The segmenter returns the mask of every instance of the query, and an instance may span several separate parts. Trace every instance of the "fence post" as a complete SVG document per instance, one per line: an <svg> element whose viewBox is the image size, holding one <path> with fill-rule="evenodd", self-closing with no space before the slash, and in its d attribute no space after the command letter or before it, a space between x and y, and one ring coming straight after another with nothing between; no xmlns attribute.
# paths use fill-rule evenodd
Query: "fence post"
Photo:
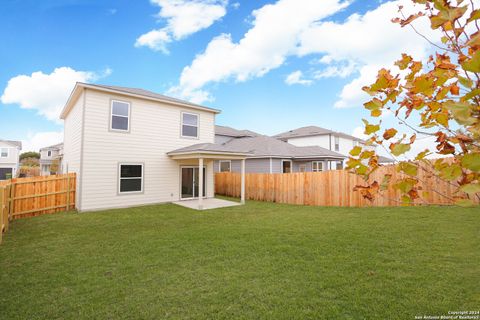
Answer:
<svg viewBox="0 0 480 320"><path fill-rule="evenodd" d="M66 206L67 204L66 208L66 211L70 210L70 176L68 172L67 173L67 195L66 200L67 198L66 203L67 201Z"/></svg>
<svg viewBox="0 0 480 320"><path fill-rule="evenodd" d="M4 229L6 233L7 224L5 223L4 225L4 200L3 202L4 194L4 188L2 185L0 188L0 244L2 243L3 237L3 233Z"/></svg>
<svg viewBox="0 0 480 320"><path fill-rule="evenodd" d="M14 207L15 201L14 203L15 191L15 181L14 183L11 179L10 189L9 200L9 210L8 217L9 215L9 220L13 219L14 211Z"/></svg>

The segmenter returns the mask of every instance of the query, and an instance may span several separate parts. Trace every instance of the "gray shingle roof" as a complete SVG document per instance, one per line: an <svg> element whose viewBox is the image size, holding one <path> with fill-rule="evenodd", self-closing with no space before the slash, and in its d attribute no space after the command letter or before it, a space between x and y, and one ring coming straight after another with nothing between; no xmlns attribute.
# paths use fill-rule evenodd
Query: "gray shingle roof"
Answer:
<svg viewBox="0 0 480 320"><path fill-rule="evenodd" d="M205 143L200 143L177 149L167 153L168 154L173 154L189 152L207 152L230 153L241 153L239 154L249 153L249 151L242 150L233 148L230 146L225 144Z"/></svg>
<svg viewBox="0 0 480 320"><path fill-rule="evenodd" d="M344 159L346 157L336 152L328 150L324 148L316 146L304 147L298 147L271 137L265 136L257 136L251 137L235 138L222 144L215 144L211 143L197 144L169 152L169 154L188 152L214 152L237 153L243 153L248 154L248 157L268 157L299 158L337 158Z"/></svg>
<svg viewBox="0 0 480 320"><path fill-rule="evenodd" d="M261 135L252 131L248 130L239 130L226 126L215 125L215 134L225 136L238 138L241 137L253 137Z"/></svg>
<svg viewBox="0 0 480 320"><path fill-rule="evenodd" d="M22 143L21 141L5 140L0 139L0 142L4 142L18 147L21 149L22 149Z"/></svg>
<svg viewBox="0 0 480 320"><path fill-rule="evenodd" d="M113 90L121 92L124 92L128 94L133 94L161 100L170 101L175 103L179 103L192 106L192 107L208 109L215 112L220 112L220 110L196 104L183 100L167 96L150 91L138 88L134 88L118 86L107 85L93 84L85 84L87 85L96 87L101 88Z"/></svg>
<svg viewBox="0 0 480 320"><path fill-rule="evenodd" d="M55 149L59 149L63 147L63 143L60 143L46 147L41 148L40 150Z"/></svg>
<svg viewBox="0 0 480 320"><path fill-rule="evenodd" d="M342 137L356 141L362 142L364 143L365 141L359 138L340 132L334 131L316 126L306 126L281 133L273 136L274 138L282 140L286 140L290 138L303 137L321 135L331 134L333 135Z"/></svg>

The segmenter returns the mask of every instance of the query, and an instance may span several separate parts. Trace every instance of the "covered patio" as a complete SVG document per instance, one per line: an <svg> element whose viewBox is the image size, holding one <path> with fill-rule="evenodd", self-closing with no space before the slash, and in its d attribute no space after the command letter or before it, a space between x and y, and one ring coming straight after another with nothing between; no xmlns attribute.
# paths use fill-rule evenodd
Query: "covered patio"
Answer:
<svg viewBox="0 0 480 320"><path fill-rule="evenodd" d="M200 210L219 208L229 206L240 205L245 203L245 159L250 153L231 149L223 145L211 143L202 143L193 145L175 150L167 153L171 159L178 161L182 178L183 180L183 169L190 169L191 173L186 173L194 176L192 184L192 196L188 199L183 199L181 195L181 200L173 203L190 208ZM205 164L216 160L240 160L241 164L241 198L240 203L208 197L205 191L206 186L205 181L205 170L199 168L205 168ZM190 167L182 166L185 161L196 164ZM183 188L183 181L181 181L181 188ZM213 180L213 171L212 178Z"/></svg>

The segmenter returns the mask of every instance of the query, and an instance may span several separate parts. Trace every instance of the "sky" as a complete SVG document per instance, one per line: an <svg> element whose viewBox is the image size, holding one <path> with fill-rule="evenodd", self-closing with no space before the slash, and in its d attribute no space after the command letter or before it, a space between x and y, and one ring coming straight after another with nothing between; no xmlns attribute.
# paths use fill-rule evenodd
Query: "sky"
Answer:
<svg viewBox="0 0 480 320"><path fill-rule="evenodd" d="M223 110L217 117L217 124L250 130L270 135L308 125L315 125L363 137L362 118L368 118L368 113L361 105L369 100L360 87L372 83L378 70L383 67L391 68L403 51L424 60L432 52L430 45L408 28L401 28L389 20L398 16L398 5L403 3L406 11L415 11L410 1L348 0L280 0L276 1L218 0L62 0L1 0L0 6L0 139L21 140L26 151L61 142L63 138L63 124L59 115L76 81L141 88L180 98ZM427 23L419 21L416 28L433 38ZM395 124L393 117L386 116L381 120Z"/></svg>

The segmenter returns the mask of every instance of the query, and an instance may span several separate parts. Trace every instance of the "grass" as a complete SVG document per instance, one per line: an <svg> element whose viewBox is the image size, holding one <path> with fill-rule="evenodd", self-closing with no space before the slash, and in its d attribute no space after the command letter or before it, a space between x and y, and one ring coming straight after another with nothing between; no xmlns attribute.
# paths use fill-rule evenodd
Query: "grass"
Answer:
<svg viewBox="0 0 480 320"><path fill-rule="evenodd" d="M0 248L0 319L307 319L414 319L414 315L439 315L455 310L478 310L480 306L480 210L448 207L396 208L336 208L306 207L255 202L249 202L244 206L199 212L171 204L79 214L63 213L14 221Z"/></svg>

